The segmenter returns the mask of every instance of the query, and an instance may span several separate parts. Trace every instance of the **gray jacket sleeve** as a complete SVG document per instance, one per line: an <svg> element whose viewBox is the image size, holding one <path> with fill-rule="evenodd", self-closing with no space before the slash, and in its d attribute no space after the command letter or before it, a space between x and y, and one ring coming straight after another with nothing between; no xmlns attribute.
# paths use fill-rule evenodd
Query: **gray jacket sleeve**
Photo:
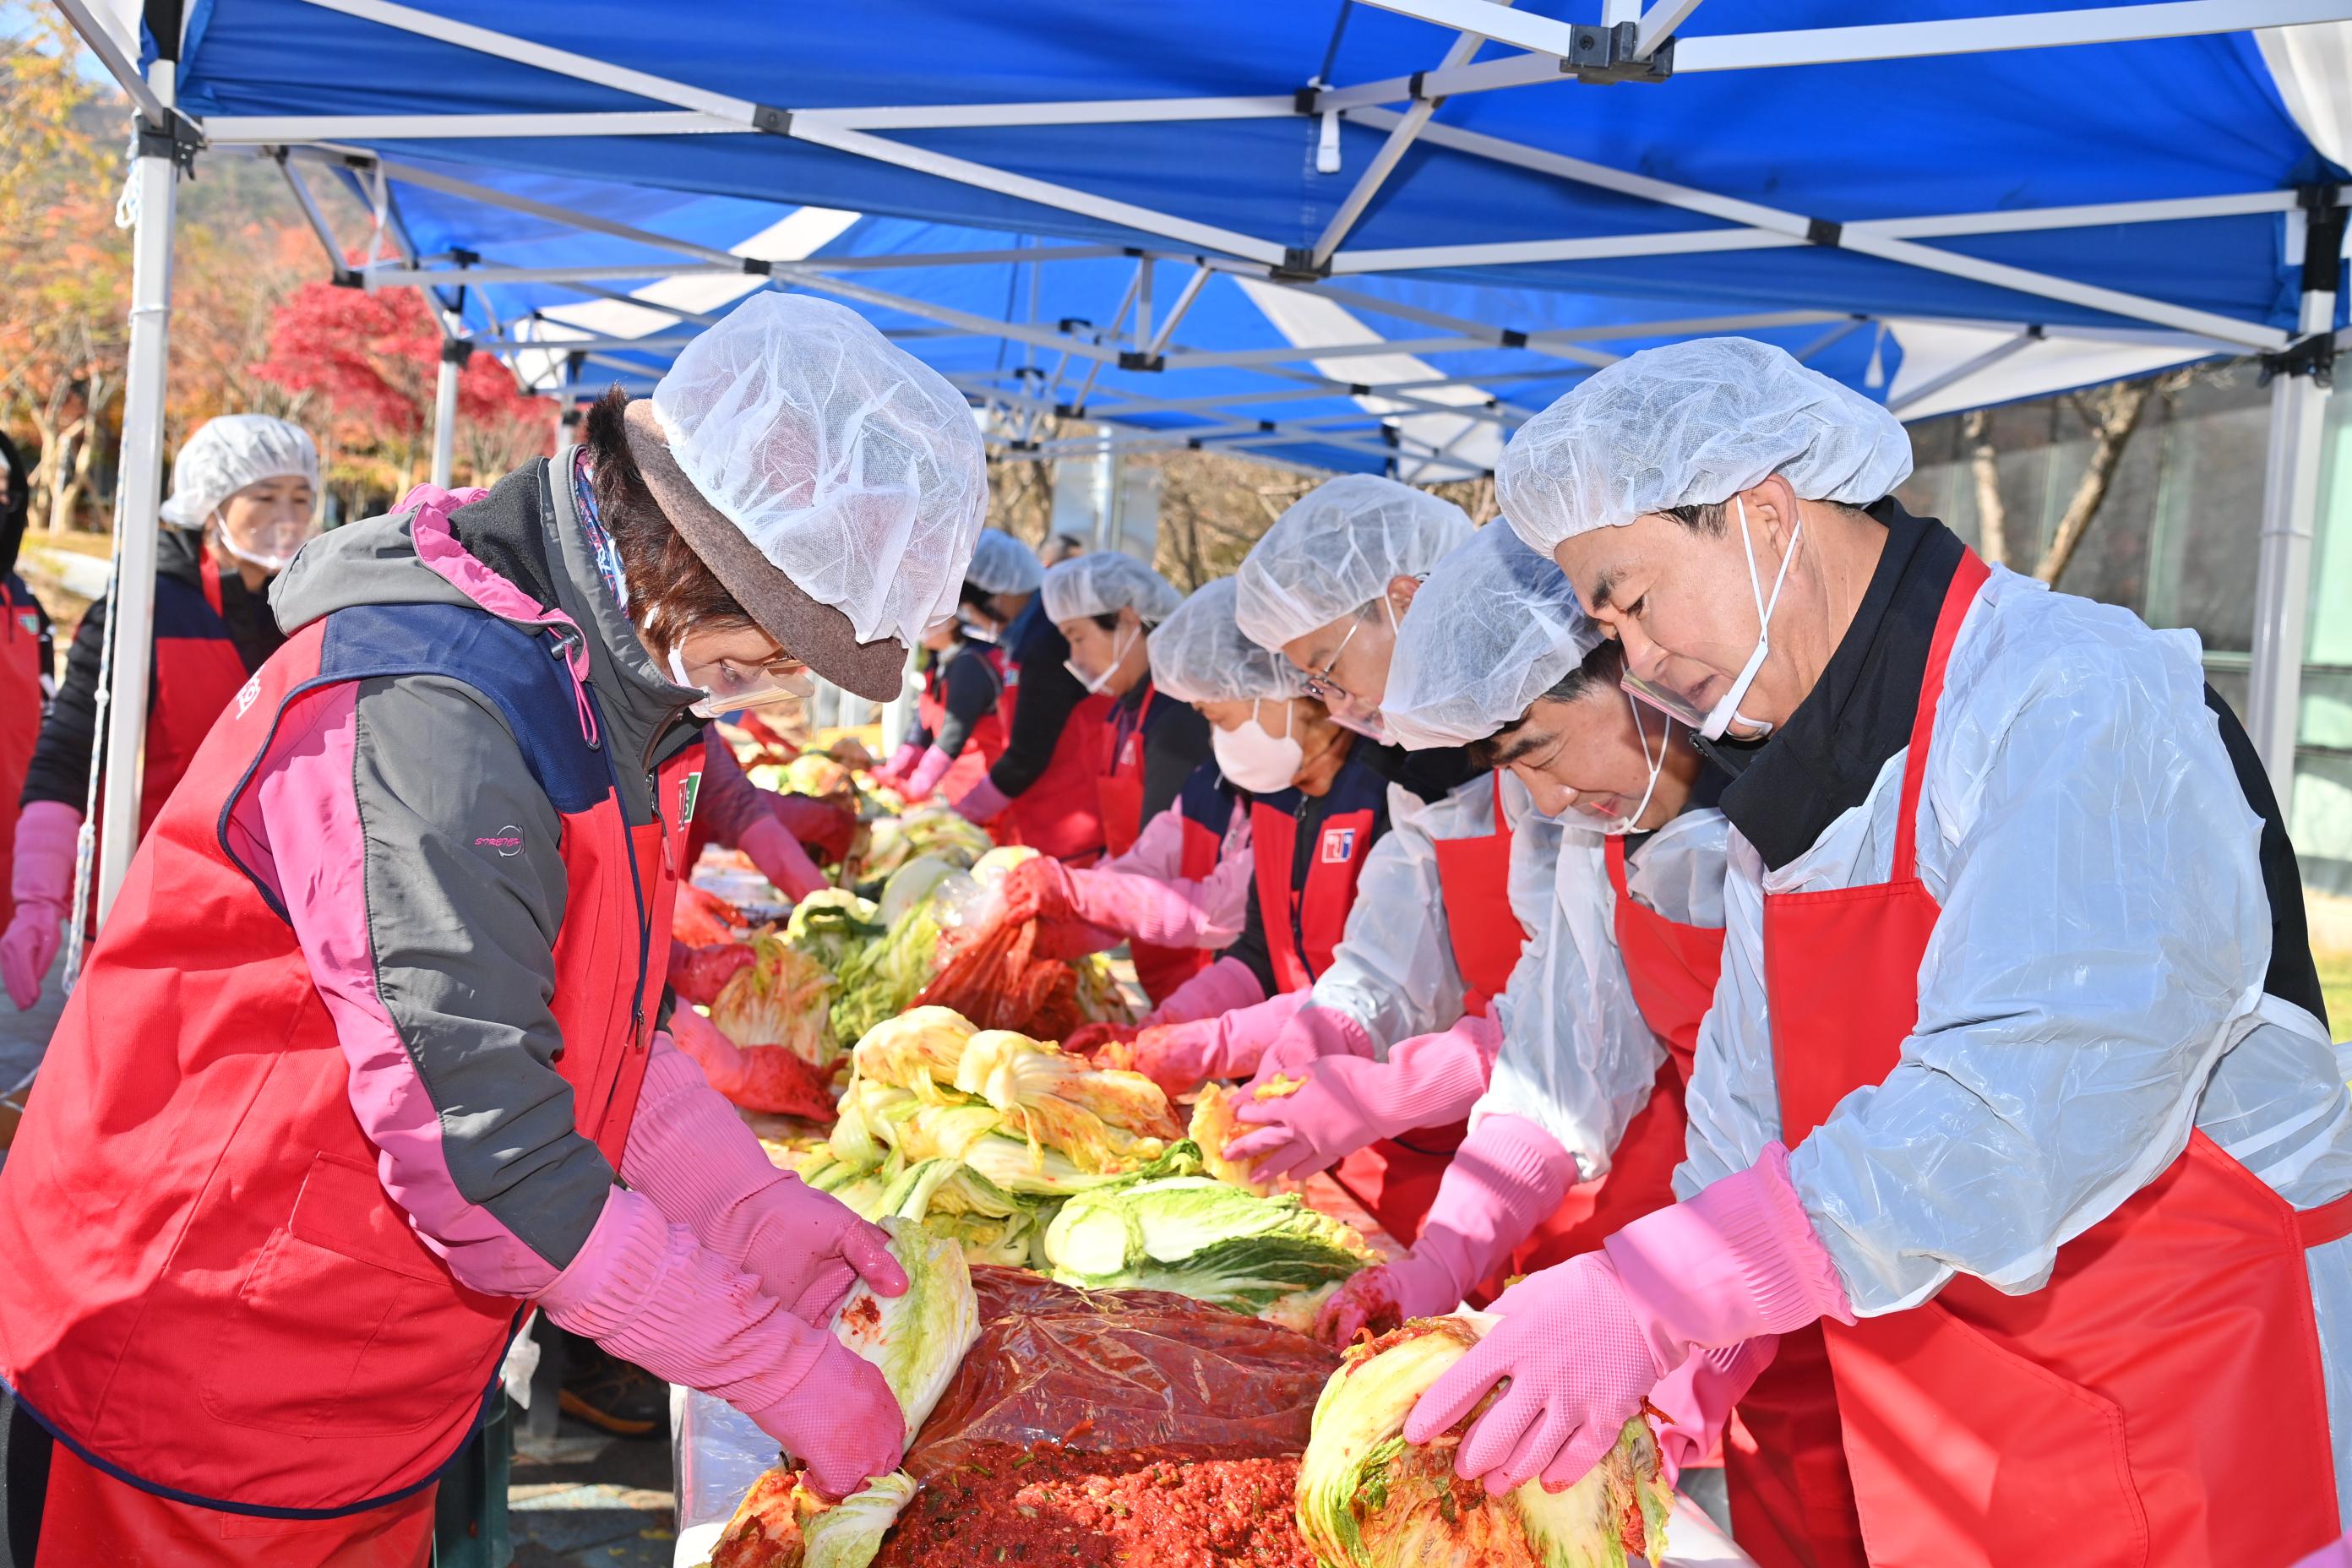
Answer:
<svg viewBox="0 0 2352 1568"><path fill-rule="evenodd" d="M576 1131L572 1089L552 1065L563 1045L551 1006L555 983L553 948L566 911L561 818L530 773L501 716L467 686L439 677L365 681L357 697L351 776L364 868L365 926L374 994L435 1115L430 1135L385 1151L416 1191L396 1194L468 1285L518 1295L543 1286L576 1255L605 1204L614 1173L596 1146Z"/></svg>

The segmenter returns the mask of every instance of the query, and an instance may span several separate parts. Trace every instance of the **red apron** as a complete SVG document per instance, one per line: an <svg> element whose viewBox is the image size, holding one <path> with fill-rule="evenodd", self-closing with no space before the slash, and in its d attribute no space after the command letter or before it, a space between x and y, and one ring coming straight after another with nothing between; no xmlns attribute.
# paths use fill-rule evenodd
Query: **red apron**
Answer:
<svg viewBox="0 0 2352 1568"><path fill-rule="evenodd" d="M1157 694L1147 675L1143 693L1131 723L1107 725L1108 755L1097 788L1107 858L1121 855L1133 846L1141 832L1145 782L1145 729ZM1148 996L1156 1005L1206 965L1210 954L1198 947L1169 947L1131 941L1128 943L1138 978Z"/></svg>
<svg viewBox="0 0 2352 1568"><path fill-rule="evenodd" d="M38 608L28 600L19 602L4 581L0 581L0 922L14 913L9 889L13 870L13 847L19 798L40 731L44 708Z"/></svg>
<svg viewBox="0 0 2352 1568"><path fill-rule="evenodd" d="M1636 902L1627 889L1624 838L1612 834L1606 843L1606 859L1612 891L1614 932L1636 1006L1667 1051L1646 1104L1629 1121L1605 1176L1572 1186L1551 1215L1513 1255L1513 1271L1528 1274L1599 1247L1607 1237L1632 1221L1674 1202L1672 1174L1685 1156L1686 1131L1684 1093L1690 1076L1699 1025L1711 1001L1725 937L1724 929L1678 923Z"/></svg>
<svg viewBox="0 0 2352 1568"><path fill-rule="evenodd" d="M1022 844L1077 866L1090 863L1102 848L1103 836L1097 784L1100 773L1102 739L1112 700L1107 695L1093 695L1076 704L1068 715L1045 768L1028 789L1010 801L1000 817L989 826L999 842ZM1009 673L1004 698L1007 735L1011 733L1013 704L1017 703L1017 679Z"/></svg>
<svg viewBox="0 0 2352 1568"><path fill-rule="evenodd" d="M2019 1296L1961 1275L1920 1307L1823 1329L1842 1442L1868 1562L1885 1568L1987 1568L2052 1560L2087 1565L2285 1565L2340 1534L2319 1348L2304 1251L2352 1233L2352 1197L2299 1214L2200 1131L2186 1150L2162 1174L2060 1251L2050 1284ZM1890 879L1878 885L1765 898L1765 967L1784 1137L1794 1142L1823 1121L1846 1094L1885 1079L1916 1022L1916 975L1940 910L1916 874L1915 824L1948 654L1988 569L1971 553L1956 574L1935 633L1907 756ZM1765 1447L1767 1462L1807 1461Z"/></svg>
<svg viewBox="0 0 2352 1568"><path fill-rule="evenodd" d="M1512 834L1503 808L1500 772L1493 774L1493 829L1484 836L1433 839L1450 946L1465 987L1464 1016L1484 1016L1506 987L1524 945L1525 932L1510 905L1508 882ZM1380 1218L1385 1229L1409 1244L1416 1237L1448 1166L1467 1132L1466 1121L1378 1141L1344 1157L1334 1173L1337 1180Z"/></svg>
<svg viewBox="0 0 2352 1568"><path fill-rule="evenodd" d="M1010 714L1000 697L1000 706L972 721L963 747L935 785L932 798L944 801L958 799L989 770L1002 754ZM917 699L919 721L936 744L948 717L944 668L937 662L926 672ZM982 658L994 676L1000 693L1003 690L1002 655L995 649L967 645L956 657Z"/></svg>

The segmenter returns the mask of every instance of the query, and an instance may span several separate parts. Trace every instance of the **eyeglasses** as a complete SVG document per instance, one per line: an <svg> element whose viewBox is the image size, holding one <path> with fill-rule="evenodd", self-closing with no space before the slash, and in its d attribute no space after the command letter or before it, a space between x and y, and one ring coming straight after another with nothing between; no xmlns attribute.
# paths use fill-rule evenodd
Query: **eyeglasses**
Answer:
<svg viewBox="0 0 2352 1568"><path fill-rule="evenodd" d="M1304 679L1309 694L1329 706L1334 700L1348 700L1353 697L1333 679L1333 672L1363 619L1360 609L1321 670L1307 671Z"/></svg>

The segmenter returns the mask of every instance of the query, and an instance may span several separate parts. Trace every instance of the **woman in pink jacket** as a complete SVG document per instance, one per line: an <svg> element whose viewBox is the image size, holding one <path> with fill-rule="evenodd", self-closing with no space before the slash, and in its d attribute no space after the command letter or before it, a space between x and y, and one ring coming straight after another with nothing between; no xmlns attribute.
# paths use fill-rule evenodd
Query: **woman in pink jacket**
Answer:
<svg viewBox="0 0 2352 1568"><path fill-rule="evenodd" d="M718 1394L755 1420L835 1497L898 1464L903 1421L885 1383L828 1331L853 1284L905 1289L881 1232L781 1171L665 1033L664 956L703 763L703 718L804 689L812 669L868 697L895 693L908 646L953 597L984 506L982 451L961 395L840 306L761 293L686 350L646 402L608 394L575 446L465 499L434 491L307 547L272 601L289 638L215 724L146 840L64 1016L0 1183L1 1538L37 1568L132 1559L204 1564L425 1563L437 1477L499 1394L503 1351L528 1309L666 1379ZM859 449L852 474L821 457Z"/></svg>

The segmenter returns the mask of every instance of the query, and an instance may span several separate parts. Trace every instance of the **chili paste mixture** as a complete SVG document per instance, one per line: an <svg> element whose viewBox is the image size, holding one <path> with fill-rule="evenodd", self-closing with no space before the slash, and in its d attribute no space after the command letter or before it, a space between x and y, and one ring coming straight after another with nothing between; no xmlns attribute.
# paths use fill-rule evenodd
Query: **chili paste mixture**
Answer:
<svg viewBox="0 0 2352 1568"><path fill-rule="evenodd" d="M964 1568L968 1565L1081 1565L1085 1568L1219 1568L1229 1563L1265 1568L1316 1568L1294 1522L1297 1458L1195 1458L1154 1448L1104 1453L983 1443L972 1447L961 1465L930 1481L901 1516L875 1568Z"/></svg>

